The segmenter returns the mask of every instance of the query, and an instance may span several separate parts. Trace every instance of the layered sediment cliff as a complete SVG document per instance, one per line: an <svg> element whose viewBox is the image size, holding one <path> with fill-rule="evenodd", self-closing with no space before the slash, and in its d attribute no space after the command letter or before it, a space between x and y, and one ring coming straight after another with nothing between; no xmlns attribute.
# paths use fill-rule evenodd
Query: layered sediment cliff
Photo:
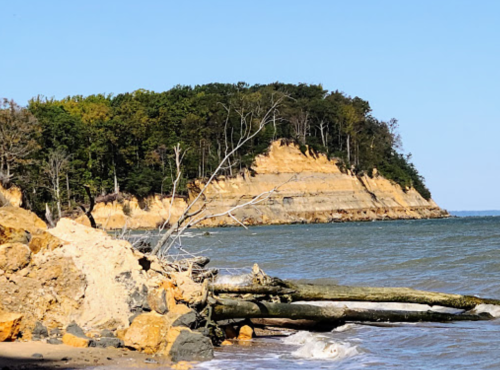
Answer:
<svg viewBox="0 0 500 370"><path fill-rule="evenodd" d="M323 155L303 154L298 146L277 141L271 145L267 154L258 156L252 168L252 172L247 171L233 178L219 178L210 185L206 192L206 212L214 214L223 212L232 207L248 202L257 196L274 188L279 187L269 198L258 204L235 210L232 214L246 225L284 224L291 223L321 223L339 221L359 221L372 220L438 218L448 216L447 212L439 208L433 200L426 201L415 189L405 189L379 175L372 177L342 173L334 160L329 160ZM97 204L93 213L97 222L108 228L117 228L126 225L131 228L154 228L168 217L171 199L155 197L145 201L142 209L136 199L128 201ZM203 226L214 226L237 225L236 221L228 215L202 222ZM185 200L179 199L173 204L171 221L176 220L186 205ZM201 183L197 182L195 187L201 187ZM196 194L192 190L191 198ZM85 222L83 217L79 220Z"/></svg>

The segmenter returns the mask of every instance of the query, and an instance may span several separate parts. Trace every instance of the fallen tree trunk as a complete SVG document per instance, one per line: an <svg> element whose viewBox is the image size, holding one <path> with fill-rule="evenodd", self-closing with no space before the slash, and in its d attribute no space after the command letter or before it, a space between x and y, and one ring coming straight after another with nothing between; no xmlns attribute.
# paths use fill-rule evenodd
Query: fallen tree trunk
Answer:
<svg viewBox="0 0 500 370"><path fill-rule="evenodd" d="M489 304L500 305L500 300L488 299L471 296L416 290L408 288L362 287L331 285L298 284L286 281L283 286L265 286L253 284L244 286L225 284L210 284L209 289L215 293L254 294L290 295L293 301L354 301L387 302L414 303L432 305L437 305L467 310L473 309L477 304Z"/></svg>
<svg viewBox="0 0 500 370"><path fill-rule="evenodd" d="M295 292L295 290L276 286L265 286L256 284L248 285L219 284L209 284L209 290L215 293L220 293L243 294L265 294L278 295L291 294Z"/></svg>
<svg viewBox="0 0 500 370"><path fill-rule="evenodd" d="M322 324L339 324L346 321L391 322L416 322L425 321L429 322L468 321L488 320L493 318L488 314L453 314L430 311L407 311L385 310L355 310L346 308L328 307L323 307L305 304L290 304L261 302L226 299L219 299L217 304L213 307L213 320L220 320L242 318L274 318L300 320L312 320Z"/></svg>
<svg viewBox="0 0 500 370"><path fill-rule="evenodd" d="M331 285L298 284L286 281L285 287L296 291L290 295L293 301L359 301L382 302L393 302L414 303L443 306L468 310L472 309L479 304L489 304L500 305L500 300L478 298L473 296L423 291L406 288L363 287Z"/></svg>

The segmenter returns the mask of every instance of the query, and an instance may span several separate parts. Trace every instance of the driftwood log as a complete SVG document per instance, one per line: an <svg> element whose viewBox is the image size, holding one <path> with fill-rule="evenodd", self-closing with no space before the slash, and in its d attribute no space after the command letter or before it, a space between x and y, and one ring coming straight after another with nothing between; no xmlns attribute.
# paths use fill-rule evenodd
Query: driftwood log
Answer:
<svg viewBox="0 0 500 370"><path fill-rule="evenodd" d="M295 291L291 296L293 301L316 301L320 300L341 301L359 301L382 302L391 302L414 303L443 306L467 310L473 309L477 304L487 304L500 305L500 300L480 298L472 296L423 291L406 288L363 287L328 285L297 284L289 282L285 282L286 287Z"/></svg>
<svg viewBox="0 0 500 370"><path fill-rule="evenodd" d="M339 325L347 321L383 322L419 322L424 321L428 322L469 321L487 320L492 319L491 315L486 313L476 314L454 314L429 311L372 310L360 309L354 309L331 307L322 307L305 304L295 304L275 303L251 301L231 299L218 299L218 303L213 308L213 319L218 320L245 318L272 318L315 321L319 324L330 325Z"/></svg>
<svg viewBox="0 0 500 370"><path fill-rule="evenodd" d="M481 298L472 296L423 291L406 288L362 287L331 285L323 285L301 284L285 281L282 286L267 286L255 285L241 286L221 284L210 284L209 289L215 293L252 294L289 295L292 301L357 301L380 302L393 302L426 304L431 306L436 305L467 310L473 309L477 304L487 304L500 305L500 300Z"/></svg>

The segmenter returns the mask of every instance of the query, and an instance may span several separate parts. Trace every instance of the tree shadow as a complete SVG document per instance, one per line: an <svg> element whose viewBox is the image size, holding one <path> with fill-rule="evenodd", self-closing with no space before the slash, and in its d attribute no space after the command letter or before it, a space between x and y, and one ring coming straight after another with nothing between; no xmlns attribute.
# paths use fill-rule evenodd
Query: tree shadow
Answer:
<svg viewBox="0 0 500 370"><path fill-rule="evenodd" d="M0 370L21 370L19 369L28 370L52 370L56 369L60 370L73 368L69 364L65 364L64 361L58 360L60 361L49 360L34 358L30 359L24 358L13 357L2 355L0 358Z"/></svg>

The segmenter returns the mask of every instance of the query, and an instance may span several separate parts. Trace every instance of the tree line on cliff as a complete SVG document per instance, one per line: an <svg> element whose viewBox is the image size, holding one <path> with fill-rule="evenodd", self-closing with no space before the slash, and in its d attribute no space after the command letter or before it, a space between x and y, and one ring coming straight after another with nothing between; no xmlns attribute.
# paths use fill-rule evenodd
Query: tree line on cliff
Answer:
<svg viewBox="0 0 500 370"><path fill-rule="evenodd" d="M47 203L71 208L77 203L84 201L86 192L82 185L88 185L94 194L109 194L120 190L141 197L156 193L168 195L172 190L174 146L179 143L184 150L180 191L186 192L188 182L193 179L209 177L229 149L233 148L250 127L272 104L277 95L285 96L264 129L232 156L223 170L223 174L231 176L250 166L256 156L265 152L274 139L286 139L298 143L302 151L319 152L338 159L342 169L371 175L374 168L387 178L406 188L413 187L426 199L430 199L430 193L409 157L400 153L401 143L395 118L387 122L373 118L369 102L358 97L353 98L339 91L327 91L321 85L273 83L265 85L231 84L214 83L192 87L178 86L161 93L143 90L114 95L71 96L60 100L39 96L30 100L26 108L4 98L0 107L0 182L5 186L15 183L23 189L27 206L40 214Z"/></svg>

